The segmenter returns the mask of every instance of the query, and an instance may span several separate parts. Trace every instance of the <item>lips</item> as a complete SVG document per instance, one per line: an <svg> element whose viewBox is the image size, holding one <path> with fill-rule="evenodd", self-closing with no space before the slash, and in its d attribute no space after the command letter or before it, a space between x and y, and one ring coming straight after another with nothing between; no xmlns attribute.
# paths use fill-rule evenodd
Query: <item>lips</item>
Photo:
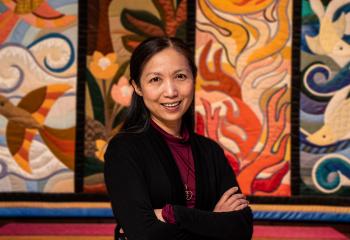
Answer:
<svg viewBox="0 0 350 240"><path fill-rule="evenodd" d="M182 102L180 101L176 101L178 102L168 103L162 103L161 105L165 106L166 107L176 107Z"/></svg>
<svg viewBox="0 0 350 240"><path fill-rule="evenodd" d="M178 102L165 103L161 103L162 106L169 110L173 110L171 111L177 110L181 102L182 101L176 101Z"/></svg>

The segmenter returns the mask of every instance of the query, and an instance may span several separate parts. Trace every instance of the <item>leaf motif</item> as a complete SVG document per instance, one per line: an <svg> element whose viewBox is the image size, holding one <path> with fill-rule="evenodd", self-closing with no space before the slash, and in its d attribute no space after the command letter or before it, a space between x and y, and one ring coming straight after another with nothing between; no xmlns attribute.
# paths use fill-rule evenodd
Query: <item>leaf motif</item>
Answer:
<svg viewBox="0 0 350 240"><path fill-rule="evenodd" d="M164 30L167 36L175 36L178 25L182 24L186 20L187 16L187 0L177 1L176 0L177 3L175 7L174 5L174 1L172 0L153 0L153 3L156 7L159 12L164 26Z"/></svg>
<svg viewBox="0 0 350 240"><path fill-rule="evenodd" d="M158 11L161 18L161 21L164 22L165 22L166 16L166 12L165 12L163 7L159 1L160 0L152 0L152 1L154 5Z"/></svg>
<svg viewBox="0 0 350 240"><path fill-rule="evenodd" d="M94 117L94 119L100 122L104 125L105 124L104 111L104 101L99 87L96 81L96 80L88 69L86 69L86 81L90 96L92 102L92 106Z"/></svg>
<svg viewBox="0 0 350 240"><path fill-rule="evenodd" d="M177 6L175 17L177 23L180 24L181 24L186 21L187 17L187 0L182 0Z"/></svg>
<svg viewBox="0 0 350 240"><path fill-rule="evenodd" d="M126 36L122 36L122 41L125 49L126 49L130 52L132 52L138 45L140 43L147 38L137 35L124 35Z"/></svg>
<svg viewBox="0 0 350 240"><path fill-rule="evenodd" d="M122 24L126 29L139 35L148 37L155 36L163 36L164 34L163 25L161 21L155 16L152 14L146 11L123 9L121 15L121 22Z"/></svg>

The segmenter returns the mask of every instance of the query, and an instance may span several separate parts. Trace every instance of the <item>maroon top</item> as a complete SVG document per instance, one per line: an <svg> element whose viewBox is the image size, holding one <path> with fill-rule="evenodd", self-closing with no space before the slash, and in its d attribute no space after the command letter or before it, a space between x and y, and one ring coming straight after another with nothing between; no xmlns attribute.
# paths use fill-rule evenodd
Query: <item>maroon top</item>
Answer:
<svg viewBox="0 0 350 240"><path fill-rule="evenodd" d="M186 184L188 190L192 192L187 194L186 202L187 208L194 208L195 204L195 174L194 161L192 153L191 146L189 140L189 133L187 129L183 128L181 132L181 138L178 138L166 132L162 129L153 121L151 121L151 125L159 132L160 132L163 138L166 142L170 149L173 157L178 167L181 177L182 181L184 185ZM167 204L162 210L162 214L164 219L169 223L175 223L172 205Z"/></svg>

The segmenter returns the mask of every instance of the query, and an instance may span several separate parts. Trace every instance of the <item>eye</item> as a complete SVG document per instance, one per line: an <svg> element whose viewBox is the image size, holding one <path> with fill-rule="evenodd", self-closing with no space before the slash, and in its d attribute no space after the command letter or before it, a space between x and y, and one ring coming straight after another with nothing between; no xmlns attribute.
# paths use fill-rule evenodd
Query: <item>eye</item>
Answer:
<svg viewBox="0 0 350 240"><path fill-rule="evenodd" d="M176 78L182 80L184 80L188 77L184 74L180 73L176 75Z"/></svg>
<svg viewBox="0 0 350 240"><path fill-rule="evenodd" d="M148 81L151 83L154 82L159 82L160 81L160 77L154 77Z"/></svg>

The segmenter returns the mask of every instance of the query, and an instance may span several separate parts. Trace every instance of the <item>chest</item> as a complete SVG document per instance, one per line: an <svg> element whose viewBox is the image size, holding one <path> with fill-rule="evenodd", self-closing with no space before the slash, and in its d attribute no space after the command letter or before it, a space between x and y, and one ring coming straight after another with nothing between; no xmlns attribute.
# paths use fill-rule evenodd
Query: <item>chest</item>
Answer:
<svg viewBox="0 0 350 240"><path fill-rule="evenodd" d="M151 147L144 147L144 150L141 156L140 162L145 182L145 186L147 189L153 208L161 208L166 204L186 205L184 187L180 171L169 148L165 148L160 151ZM217 178L216 168L211 159L206 159L214 156L207 156L204 158L195 153L193 155L194 166L195 190L196 202L199 201L200 205L205 206L212 207L210 203L207 199L213 200L215 201L218 183Z"/></svg>

